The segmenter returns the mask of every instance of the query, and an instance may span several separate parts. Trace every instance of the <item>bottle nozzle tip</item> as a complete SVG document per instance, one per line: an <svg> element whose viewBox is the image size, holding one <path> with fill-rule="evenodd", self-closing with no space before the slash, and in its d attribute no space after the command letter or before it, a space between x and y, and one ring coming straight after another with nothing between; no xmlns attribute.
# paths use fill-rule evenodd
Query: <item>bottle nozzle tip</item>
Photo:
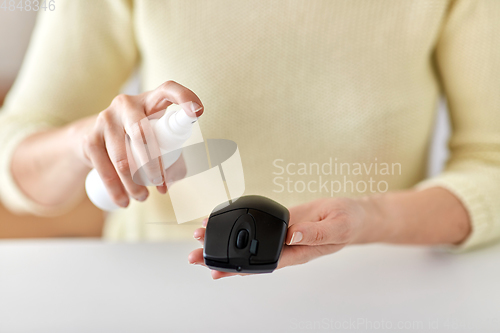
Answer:
<svg viewBox="0 0 500 333"><path fill-rule="evenodd" d="M176 112L175 113L172 117L177 126L184 127L186 127L192 124L197 121L197 117L195 117L189 116L185 110L181 109Z"/></svg>

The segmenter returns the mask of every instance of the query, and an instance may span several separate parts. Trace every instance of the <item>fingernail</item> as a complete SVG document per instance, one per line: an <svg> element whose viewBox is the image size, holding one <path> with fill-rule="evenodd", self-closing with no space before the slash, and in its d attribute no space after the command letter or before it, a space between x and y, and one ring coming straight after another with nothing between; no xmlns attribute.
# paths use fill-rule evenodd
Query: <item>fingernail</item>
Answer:
<svg viewBox="0 0 500 333"><path fill-rule="evenodd" d="M136 199L139 201L142 202L146 200L148 196L148 193L147 193L143 195Z"/></svg>
<svg viewBox="0 0 500 333"><path fill-rule="evenodd" d="M119 203L119 206L125 208L127 207L129 203L129 199L123 199L125 200L121 200Z"/></svg>
<svg viewBox="0 0 500 333"><path fill-rule="evenodd" d="M168 190L166 186L157 186L157 189L160 194L165 194L167 191Z"/></svg>
<svg viewBox="0 0 500 333"><path fill-rule="evenodd" d="M194 231L193 236L195 239L198 239L202 237L201 231L197 229L197 230Z"/></svg>
<svg viewBox="0 0 500 333"><path fill-rule="evenodd" d="M299 243L303 238L303 234L300 232L294 232L292 235L292 237L289 244L290 245Z"/></svg>
<svg viewBox="0 0 500 333"><path fill-rule="evenodd" d="M153 180L153 184L156 185L162 185L163 183L163 179L160 175L160 177L158 177L154 179Z"/></svg>
<svg viewBox="0 0 500 333"><path fill-rule="evenodd" d="M191 103L190 107L192 112L196 114L196 113L202 109L202 107L196 103L195 102L191 102Z"/></svg>

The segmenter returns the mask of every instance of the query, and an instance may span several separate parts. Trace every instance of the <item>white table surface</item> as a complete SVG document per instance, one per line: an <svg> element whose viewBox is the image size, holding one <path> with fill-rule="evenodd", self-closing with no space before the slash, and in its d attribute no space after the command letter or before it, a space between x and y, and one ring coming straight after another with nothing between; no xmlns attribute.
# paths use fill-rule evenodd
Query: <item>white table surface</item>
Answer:
<svg viewBox="0 0 500 333"><path fill-rule="evenodd" d="M0 241L0 332L235 332L336 331L481 332L500 332L500 246L461 255L451 255L423 248L374 245L347 248L338 253L306 264L277 271L272 274L229 278L213 281L205 267L188 265L187 254L198 244L194 241L174 243L113 244L90 240L64 240L60 241Z"/></svg>

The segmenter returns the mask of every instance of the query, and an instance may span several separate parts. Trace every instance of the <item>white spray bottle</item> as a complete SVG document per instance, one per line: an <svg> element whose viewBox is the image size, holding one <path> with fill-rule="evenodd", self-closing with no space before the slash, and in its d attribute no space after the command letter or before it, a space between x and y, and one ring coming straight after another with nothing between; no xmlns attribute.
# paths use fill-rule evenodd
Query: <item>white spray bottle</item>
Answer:
<svg viewBox="0 0 500 333"><path fill-rule="evenodd" d="M181 146L191 137L193 123L197 121L197 118L189 116L183 109L177 111L175 110L167 111L161 118L149 120L160 149L163 169L165 170L178 160L182 152ZM121 207L114 203L109 194L96 169L92 169L87 176L85 186L87 194L92 203L99 208L106 211L112 211ZM139 168L139 177L142 185L148 186L153 185L147 178L143 168ZM132 145L131 149L133 157L136 162L136 165L140 165L138 154Z"/></svg>

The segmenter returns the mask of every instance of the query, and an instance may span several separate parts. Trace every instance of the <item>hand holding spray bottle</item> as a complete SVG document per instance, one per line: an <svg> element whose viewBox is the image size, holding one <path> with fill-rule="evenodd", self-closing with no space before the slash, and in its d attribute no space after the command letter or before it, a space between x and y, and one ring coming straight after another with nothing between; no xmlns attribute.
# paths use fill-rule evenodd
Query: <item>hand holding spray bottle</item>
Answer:
<svg viewBox="0 0 500 333"><path fill-rule="evenodd" d="M164 170L167 169L178 160L182 152L181 146L191 137L193 123L197 122L197 118L189 116L183 109L167 111L160 119L153 119L149 120L160 149L162 165ZM92 169L87 176L85 186L87 194L92 203L99 208L106 211L112 211L121 207L115 204L109 195L105 186L96 169ZM143 185L149 186L153 184L149 181L144 172L143 168L139 168L137 177ZM132 154L137 166L140 166L140 162L139 155L135 148L131 145Z"/></svg>

